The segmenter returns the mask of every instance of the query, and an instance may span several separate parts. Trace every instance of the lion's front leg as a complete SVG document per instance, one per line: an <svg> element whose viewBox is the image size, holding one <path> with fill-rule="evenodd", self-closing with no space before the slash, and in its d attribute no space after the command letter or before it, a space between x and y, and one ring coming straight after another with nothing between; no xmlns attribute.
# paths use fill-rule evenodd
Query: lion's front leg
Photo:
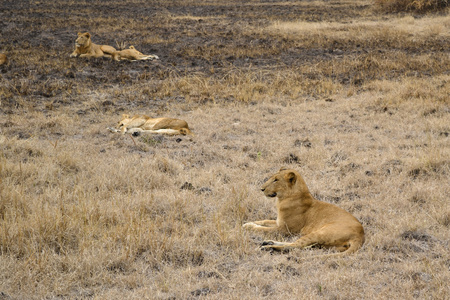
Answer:
<svg viewBox="0 0 450 300"><path fill-rule="evenodd" d="M243 224L244 228L262 232L274 232L278 231L278 227L275 220L263 220L259 221L250 222Z"/></svg>
<svg viewBox="0 0 450 300"><path fill-rule="evenodd" d="M258 225L269 227L274 227L278 226L276 222L276 220L262 220L258 221L254 221L253 223L257 224Z"/></svg>
<svg viewBox="0 0 450 300"><path fill-rule="evenodd" d="M98 58L103 56L103 52L101 51L97 51L92 49L86 53L82 54L80 54L80 57L94 58Z"/></svg>
<svg viewBox="0 0 450 300"><path fill-rule="evenodd" d="M93 53L87 53L83 54L80 54L80 57L95 58L101 57L104 55L99 55L95 53L91 54Z"/></svg>
<svg viewBox="0 0 450 300"><path fill-rule="evenodd" d="M73 51L70 55L70 57L77 57L79 54L75 49L74 52Z"/></svg>
<svg viewBox="0 0 450 300"><path fill-rule="evenodd" d="M143 128L126 128L126 130L121 132L123 133L121 134L124 134L126 132L130 134L134 134L140 132L138 133L146 132L148 131L141 129Z"/></svg>

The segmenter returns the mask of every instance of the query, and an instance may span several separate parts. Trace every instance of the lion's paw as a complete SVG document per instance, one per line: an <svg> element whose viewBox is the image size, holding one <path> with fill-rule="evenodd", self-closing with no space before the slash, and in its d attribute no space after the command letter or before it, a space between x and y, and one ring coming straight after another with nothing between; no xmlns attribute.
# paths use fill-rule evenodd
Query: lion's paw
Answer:
<svg viewBox="0 0 450 300"><path fill-rule="evenodd" d="M263 241L260 246L260 249L263 250L272 252L276 251L277 252L287 252L289 251L289 247L286 247L285 243L268 240L269 241Z"/></svg>
<svg viewBox="0 0 450 300"><path fill-rule="evenodd" d="M261 247L267 246L271 246L275 245L275 242L270 240L266 241L264 241L261 243Z"/></svg>
<svg viewBox="0 0 450 300"><path fill-rule="evenodd" d="M260 250L268 251L272 253L273 252L278 250L278 249L274 247L275 243L276 242L272 241L268 240L270 241L263 241L260 245Z"/></svg>
<svg viewBox="0 0 450 300"><path fill-rule="evenodd" d="M253 222L249 222L247 223L246 223L242 225L244 229L245 228L254 228L260 226Z"/></svg>

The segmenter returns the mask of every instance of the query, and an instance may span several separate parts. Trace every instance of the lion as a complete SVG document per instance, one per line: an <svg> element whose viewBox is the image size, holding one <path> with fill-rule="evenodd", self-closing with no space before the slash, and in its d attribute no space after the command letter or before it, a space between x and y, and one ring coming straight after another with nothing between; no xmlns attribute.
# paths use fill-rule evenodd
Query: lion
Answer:
<svg viewBox="0 0 450 300"><path fill-rule="evenodd" d="M129 133L154 133L158 134L181 135L190 135L192 134L186 121L178 119L168 118L163 117L161 118L152 118L148 116L144 115L135 115L131 117L127 114L122 114L122 120L118 122L117 128L107 128L112 132L121 132L122 134Z"/></svg>
<svg viewBox="0 0 450 300"><path fill-rule="evenodd" d="M91 40L91 34L88 32L84 33L78 32L78 37L75 42L75 48L74 52L69 57L89 57L87 58L96 57L94 58L101 57L111 57L117 51L114 47L107 45L100 45L94 44Z"/></svg>
<svg viewBox="0 0 450 300"><path fill-rule="evenodd" d="M133 61L140 60L150 60L159 59L159 57L155 55L145 55L138 51L134 46L130 46L129 49L126 49L119 51L114 52L112 56L114 60L118 61L121 60L129 60Z"/></svg>
<svg viewBox="0 0 450 300"><path fill-rule="evenodd" d="M0 65L6 64L7 62L7 56L4 54L0 53Z"/></svg>
<svg viewBox="0 0 450 300"><path fill-rule="evenodd" d="M354 253L363 245L365 239L363 226L353 215L335 205L317 200L312 196L300 174L294 170L283 168L266 181L261 188L267 198L277 197L276 205L277 209L277 219L256 221L243 224L243 227L260 232L278 232L286 235L301 234L300 238L293 242L264 241L261 246L262 249L283 251L298 247L303 248L318 246L337 249L340 253L330 255L338 255Z"/></svg>

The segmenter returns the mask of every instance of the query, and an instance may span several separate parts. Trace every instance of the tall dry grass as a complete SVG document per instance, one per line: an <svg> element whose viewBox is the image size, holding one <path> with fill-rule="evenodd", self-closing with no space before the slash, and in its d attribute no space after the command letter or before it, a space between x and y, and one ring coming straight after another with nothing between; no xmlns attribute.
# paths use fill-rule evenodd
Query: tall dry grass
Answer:
<svg viewBox="0 0 450 300"><path fill-rule="evenodd" d="M385 11L392 12L397 12L410 11L422 13L431 11L442 10L450 6L450 2L447 0L376 0L375 4Z"/></svg>
<svg viewBox="0 0 450 300"><path fill-rule="evenodd" d="M151 4L138 0L125 3L112 1L34 3L10 2L1 13L3 23L0 46L11 59L0 71L0 299L253 299L258 298L447 299L450 276L448 255L450 215L448 204L450 161L448 116L449 112L448 16L379 16L371 1L294 2L156 1ZM300 171L314 196L348 210L364 224L367 242L359 252L349 257L323 259L315 256L327 252L321 249L295 250L284 254L261 252L257 245L266 238L293 240L292 236L263 236L242 230L244 221L276 218L273 200L264 197L259 189L263 182L283 165ZM110 134L105 128L116 124L122 113L139 113L185 119L196 134L192 137L146 136L135 137ZM93 31L95 43L108 44L125 43L161 57L157 62L138 63L69 59L76 31Z"/></svg>

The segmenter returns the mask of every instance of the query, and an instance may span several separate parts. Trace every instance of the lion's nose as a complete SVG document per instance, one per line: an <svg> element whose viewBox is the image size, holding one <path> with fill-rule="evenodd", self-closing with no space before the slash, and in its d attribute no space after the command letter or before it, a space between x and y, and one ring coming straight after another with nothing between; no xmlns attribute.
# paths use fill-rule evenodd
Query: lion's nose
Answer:
<svg viewBox="0 0 450 300"><path fill-rule="evenodd" d="M265 189L266 188L261 188L261 192L262 190L264 193Z"/></svg>

